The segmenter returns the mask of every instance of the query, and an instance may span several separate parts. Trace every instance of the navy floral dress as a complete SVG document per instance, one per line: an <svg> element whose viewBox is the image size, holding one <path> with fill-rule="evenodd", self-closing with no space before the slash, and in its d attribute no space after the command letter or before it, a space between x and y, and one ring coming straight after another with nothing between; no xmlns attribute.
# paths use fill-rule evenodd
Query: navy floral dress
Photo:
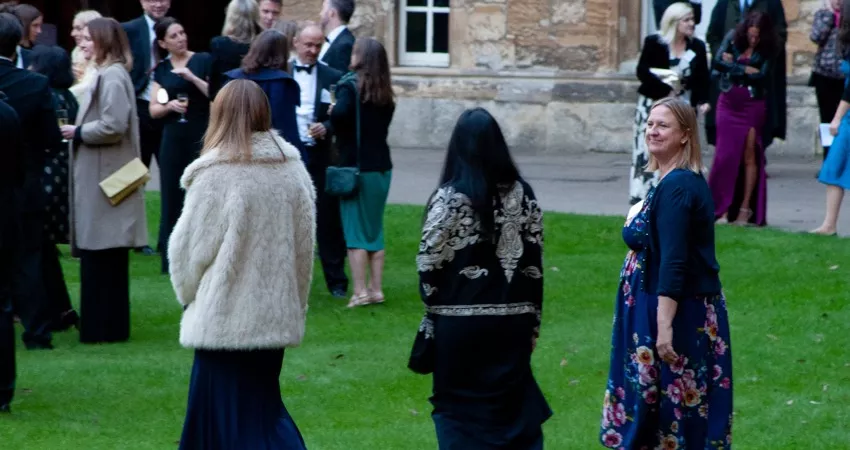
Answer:
<svg viewBox="0 0 850 450"><path fill-rule="evenodd" d="M674 366L662 363L655 349L657 331L656 314L659 297L643 290L649 235L648 213L656 188L651 188L643 204L635 205L640 211L627 221L623 231L623 238L629 249L621 272L613 325L611 363L604 403L600 435L601 442L605 447L617 449L730 449L732 420L732 371L728 321L725 300L722 295L689 299L679 302L673 326L673 345L680 358Z"/></svg>

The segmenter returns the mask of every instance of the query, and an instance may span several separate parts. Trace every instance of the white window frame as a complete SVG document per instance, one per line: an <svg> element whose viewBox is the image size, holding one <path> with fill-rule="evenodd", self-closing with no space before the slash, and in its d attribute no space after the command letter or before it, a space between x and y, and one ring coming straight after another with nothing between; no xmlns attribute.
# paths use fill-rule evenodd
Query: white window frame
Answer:
<svg viewBox="0 0 850 450"><path fill-rule="evenodd" d="M450 64L450 58L448 53L433 53L434 13L448 14L451 21L450 12L451 7L442 7L434 6L434 0L427 0L427 6L407 6L408 0L400 0L399 15L399 65L407 66L448 67ZM407 38L407 13L411 12L426 13L426 52L409 52L405 50Z"/></svg>

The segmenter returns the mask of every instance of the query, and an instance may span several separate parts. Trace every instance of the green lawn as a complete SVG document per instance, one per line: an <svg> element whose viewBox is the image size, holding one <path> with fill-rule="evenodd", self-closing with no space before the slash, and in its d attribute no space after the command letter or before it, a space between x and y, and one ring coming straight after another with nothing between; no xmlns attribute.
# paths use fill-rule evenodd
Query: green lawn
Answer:
<svg viewBox="0 0 850 450"><path fill-rule="evenodd" d="M847 449L850 431L850 241L765 230L724 228L718 235L718 248L732 325L736 389L735 444L743 449ZM281 379L285 400L312 450L435 449L436 444L429 412L430 379L406 370L408 350L421 316L414 263L422 208L393 206L387 211L386 305L351 311L326 293L320 270L316 274L305 341L299 349L288 350ZM193 353L177 343L180 312L167 278L159 274L159 258L132 256L132 340L125 345L81 346L74 331L56 336L56 351L27 352L19 345L19 387L12 416L0 417L0 448L9 450L52 449L174 449L180 435ZM546 299L543 329L534 363L537 378L556 415L545 426L547 449L595 449L602 399L607 374L611 319L620 265L626 250L619 237L623 218L560 215L546 215ZM75 300L79 294L77 262L65 259L66 277ZM157 224L158 197L149 195L149 220Z"/></svg>

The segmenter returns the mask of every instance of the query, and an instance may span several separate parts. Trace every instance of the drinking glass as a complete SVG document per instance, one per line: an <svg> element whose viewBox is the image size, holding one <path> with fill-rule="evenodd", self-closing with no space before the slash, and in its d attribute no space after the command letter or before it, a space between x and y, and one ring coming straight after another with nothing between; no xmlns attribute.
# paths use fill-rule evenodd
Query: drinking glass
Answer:
<svg viewBox="0 0 850 450"><path fill-rule="evenodd" d="M184 93L178 93L177 96L177 100L179 104L185 108L188 108L189 104L189 99L188 94ZM181 117L178 123L189 123L185 116L185 113L181 113Z"/></svg>
<svg viewBox="0 0 850 450"><path fill-rule="evenodd" d="M329 90L331 102L332 105L335 105L336 101L336 95L337 85L333 84L329 86Z"/></svg>
<svg viewBox="0 0 850 450"><path fill-rule="evenodd" d="M65 125L69 125L69 118L68 111L63 109L58 109L60 110L56 110L57 121L60 128ZM64 143L68 143L68 140L63 138L62 141Z"/></svg>

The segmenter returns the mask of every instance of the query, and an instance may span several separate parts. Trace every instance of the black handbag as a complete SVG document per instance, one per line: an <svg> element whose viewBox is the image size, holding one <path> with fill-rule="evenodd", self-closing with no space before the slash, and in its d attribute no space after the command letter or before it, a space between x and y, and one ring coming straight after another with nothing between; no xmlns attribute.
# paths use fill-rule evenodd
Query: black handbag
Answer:
<svg viewBox="0 0 850 450"><path fill-rule="evenodd" d="M360 98L356 83L354 83L356 119L356 165L353 167L329 166L326 170L325 191L327 195L342 197L352 197L357 191L360 171L359 168L361 147L360 130Z"/></svg>

